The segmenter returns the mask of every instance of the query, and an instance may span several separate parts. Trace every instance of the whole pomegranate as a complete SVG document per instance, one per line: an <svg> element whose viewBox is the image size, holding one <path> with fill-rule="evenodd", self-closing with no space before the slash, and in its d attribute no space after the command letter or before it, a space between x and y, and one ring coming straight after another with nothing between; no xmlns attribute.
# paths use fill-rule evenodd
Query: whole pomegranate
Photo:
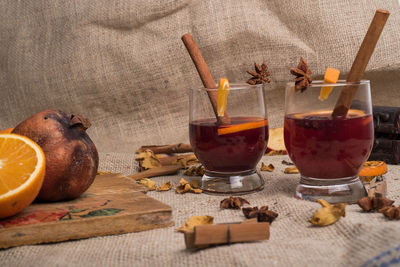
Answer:
<svg viewBox="0 0 400 267"><path fill-rule="evenodd" d="M46 159L46 163L45 178L37 199L45 201L55 201L68 200L76 198L89 188L96 176L99 162L98 153L94 144L85 131L90 125L90 121L78 115L68 115L60 110L50 109L38 113L27 119L15 127L12 132L26 136L34 141L43 149Z"/></svg>

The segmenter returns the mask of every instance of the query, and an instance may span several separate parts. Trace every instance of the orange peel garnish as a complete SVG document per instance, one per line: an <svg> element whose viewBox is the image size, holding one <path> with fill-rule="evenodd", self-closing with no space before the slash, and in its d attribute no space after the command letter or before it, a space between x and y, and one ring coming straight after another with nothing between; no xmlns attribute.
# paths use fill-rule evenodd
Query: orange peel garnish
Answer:
<svg viewBox="0 0 400 267"><path fill-rule="evenodd" d="M234 125L225 126L221 126L218 130L218 135L222 135L227 134L238 132L253 129L263 127L268 125L268 120L265 119L265 120L253 122L246 123Z"/></svg>
<svg viewBox="0 0 400 267"><path fill-rule="evenodd" d="M383 175L383 174L387 173L387 166L385 162L381 161L369 161L365 162L362 168L359 173L359 177L371 177Z"/></svg>
<svg viewBox="0 0 400 267"><path fill-rule="evenodd" d="M338 81L340 73L340 71L336 69L332 68L327 68L324 77L324 82L329 83L335 83ZM332 92L333 88L332 86L324 86L323 88L322 86L320 93L319 100L323 101L327 99L331 92Z"/></svg>
<svg viewBox="0 0 400 267"><path fill-rule="evenodd" d="M219 83L217 91L217 112L219 117L225 116L224 115L226 109L227 101L227 100L230 89L230 87L228 79L224 78L219 79Z"/></svg>

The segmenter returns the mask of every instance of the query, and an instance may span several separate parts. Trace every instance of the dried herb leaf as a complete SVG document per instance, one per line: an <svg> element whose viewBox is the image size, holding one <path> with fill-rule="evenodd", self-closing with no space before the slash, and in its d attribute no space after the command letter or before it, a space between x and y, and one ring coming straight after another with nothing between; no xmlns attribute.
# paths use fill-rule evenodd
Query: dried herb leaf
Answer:
<svg viewBox="0 0 400 267"><path fill-rule="evenodd" d="M200 188L200 180L192 180L191 179L190 184L192 187L193 188Z"/></svg>
<svg viewBox="0 0 400 267"><path fill-rule="evenodd" d="M179 157L179 158L175 160L172 164L176 165L180 165L184 168L186 169L193 165L198 164L199 162L195 155L193 153L192 155Z"/></svg>
<svg viewBox="0 0 400 267"><path fill-rule="evenodd" d="M293 167L289 167L285 168L284 173L289 174L294 174L299 173L299 171L296 166L291 166Z"/></svg>
<svg viewBox="0 0 400 267"><path fill-rule="evenodd" d="M176 229L176 231L183 232L191 232L193 231L195 226L200 225L209 224L213 224L213 218L212 216L204 215L202 216L193 216L188 219L183 226L180 227Z"/></svg>
<svg viewBox="0 0 400 267"><path fill-rule="evenodd" d="M146 187L151 191L156 190L156 183L153 181L147 178L142 178L144 179L138 180L140 181L138 182Z"/></svg>
<svg viewBox="0 0 400 267"><path fill-rule="evenodd" d="M103 175L112 174L112 172L104 171L97 171L97 175Z"/></svg>
<svg viewBox="0 0 400 267"><path fill-rule="evenodd" d="M143 169L149 169L159 167L163 166L162 165L159 160L153 152L154 151L148 150L145 151L140 153L136 156L136 160L138 160L140 165Z"/></svg>
<svg viewBox="0 0 400 267"><path fill-rule="evenodd" d="M261 171L266 171L270 172L274 171L275 168L273 164L269 164L268 166L266 165L262 162Z"/></svg>
<svg viewBox="0 0 400 267"><path fill-rule="evenodd" d="M326 226L334 223L339 220L342 216L345 217L345 211L346 205L345 203L341 203L332 205L326 201L322 199L318 199L317 202L322 205L322 208L318 209L310 220L311 223L317 226Z"/></svg>
<svg viewBox="0 0 400 267"><path fill-rule="evenodd" d="M158 186L157 191L168 191L172 189L173 185L172 186L171 181L170 183L169 181L164 183L159 187Z"/></svg>
<svg viewBox="0 0 400 267"><path fill-rule="evenodd" d="M192 166L185 170L184 175L191 176L203 176L205 172L205 170L204 166L200 165L196 166Z"/></svg>
<svg viewBox="0 0 400 267"><path fill-rule="evenodd" d="M267 222L271 223L278 217L278 213L275 212L271 210L268 210L268 206L262 206L259 210L258 207L241 208L244 215L247 219L256 218L258 222Z"/></svg>
<svg viewBox="0 0 400 267"><path fill-rule="evenodd" d="M231 197L224 199L220 202L220 208L223 209L240 209L240 207L244 204L250 204L246 199L239 197L232 197L231 195Z"/></svg>
<svg viewBox="0 0 400 267"><path fill-rule="evenodd" d="M180 194L183 194L189 192L195 193L199 194L203 192L202 191L201 189L196 189L191 186L189 182L182 178L180 180L180 185L176 187L176 192Z"/></svg>

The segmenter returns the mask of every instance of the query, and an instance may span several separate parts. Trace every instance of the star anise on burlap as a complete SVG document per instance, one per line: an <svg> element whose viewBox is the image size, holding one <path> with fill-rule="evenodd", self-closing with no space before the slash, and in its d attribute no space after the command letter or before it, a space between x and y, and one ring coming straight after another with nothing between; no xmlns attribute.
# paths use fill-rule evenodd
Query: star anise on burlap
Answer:
<svg viewBox="0 0 400 267"><path fill-rule="evenodd" d="M400 206L397 207L393 206L388 206L379 210L379 212L384 213L382 214L390 220L400 220Z"/></svg>
<svg viewBox="0 0 400 267"><path fill-rule="evenodd" d="M296 76L295 80L294 78L295 84L295 89L296 91L301 90L301 92L302 92L307 89L307 88L312 82L312 80L310 76L312 73L303 57L300 57L300 61L297 67L298 68L290 68L290 72L291 74Z"/></svg>
<svg viewBox="0 0 400 267"><path fill-rule="evenodd" d="M220 208L225 209L240 209L241 206L246 203L246 204L250 204L246 199L239 197L228 197L230 198L223 199L220 203Z"/></svg>
<svg viewBox="0 0 400 267"><path fill-rule="evenodd" d="M256 218L258 222L267 222L271 223L278 217L278 213L275 212L271 210L268 210L268 206L262 206L259 210L258 207L248 208L242 208L243 213L244 215L247 219Z"/></svg>
<svg viewBox="0 0 400 267"><path fill-rule="evenodd" d="M261 65L261 67L259 64L255 63L255 71L251 70L247 70L247 73L253 76L253 77L248 80L247 83L251 85L260 84L269 83L272 81L271 80L268 76L272 75L269 73L267 65L264 61Z"/></svg>

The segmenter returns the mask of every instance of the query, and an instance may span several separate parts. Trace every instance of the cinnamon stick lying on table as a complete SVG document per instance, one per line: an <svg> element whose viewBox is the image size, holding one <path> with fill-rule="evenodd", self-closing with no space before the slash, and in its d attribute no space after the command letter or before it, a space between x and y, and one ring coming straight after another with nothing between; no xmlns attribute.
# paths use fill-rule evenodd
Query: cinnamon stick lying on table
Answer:
<svg viewBox="0 0 400 267"><path fill-rule="evenodd" d="M174 174L178 172L181 168L181 166L179 165L165 165L167 166L163 166L146 170L132 175L128 175L127 177L134 178L132 179L139 180L145 178L147 178L164 175Z"/></svg>
<svg viewBox="0 0 400 267"><path fill-rule="evenodd" d="M365 70L379 38L387 20L390 14L390 12L386 10L378 9L376 12L362 43L357 54L347 78L347 82L359 82L364 74ZM331 117L345 117L352 103L354 97L358 88L357 84L352 86L347 86L343 88L337 101L333 112Z"/></svg>
<svg viewBox="0 0 400 267"><path fill-rule="evenodd" d="M207 247L211 245L226 244L241 242L247 242L263 240L269 239L270 232L269 231L269 223L264 222L260 223L253 222L249 223L229 224L220 224L212 225L208 224L195 226L193 232L186 232L184 233L186 248L190 249L203 248Z"/></svg>
<svg viewBox="0 0 400 267"><path fill-rule="evenodd" d="M154 154L163 154L182 153L193 152L193 150L190 144L189 144L177 143L179 144L165 145L149 145L140 147L135 153L139 153L143 152L148 149L153 151Z"/></svg>
<svg viewBox="0 0 400 267"><path fill-rule="evenodd" d="M203 84L205 88L211 89L216 88L216 84L206 63L199 49L190 33L187 33L182 36L182 40L198 72ZM214 112L217 119L219 123L224 124L230 124L230 119L227 111L225 111L224 116L220 117L218 116L217 105L217 98L218 98L216 89L213 91L207 91Z"/></svg>

